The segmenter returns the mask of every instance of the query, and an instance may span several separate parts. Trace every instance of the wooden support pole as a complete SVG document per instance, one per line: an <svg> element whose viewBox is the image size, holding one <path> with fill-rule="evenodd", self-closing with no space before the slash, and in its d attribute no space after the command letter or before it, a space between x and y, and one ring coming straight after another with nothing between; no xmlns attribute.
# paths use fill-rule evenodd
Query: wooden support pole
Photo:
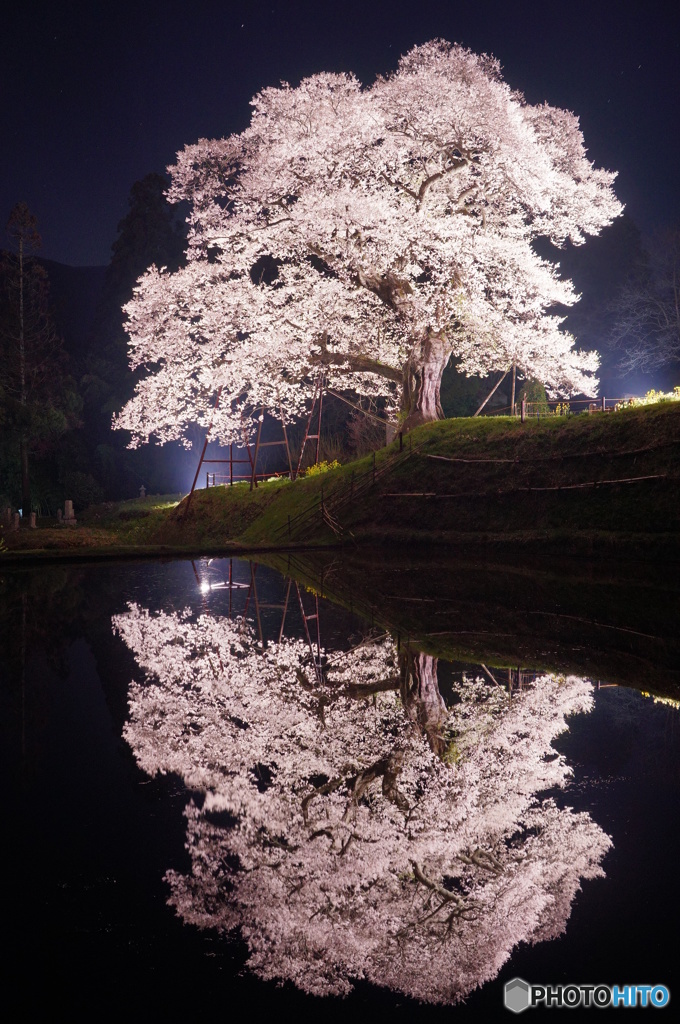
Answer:
<svg viewBox="0 0 680 1024"><path fill-rule="evenodd" d="M256 470L262 429L264 417L264 407L261 407L256 438L255 451L252 466L250 490L252 491L253 487L257 488L257 475Z"/></svg>
<svg viewBox="0 0 680 1024"><path fill-rule="evenodd" d="M287 432L287 426L282 404L280 397L278 398L279 404L279 408L285 444L289 469L289 478L293 480L293 470L290 449Z"/></svg>
<svg viewBox="0 0 680 1024"><path fill-rule="evenodd" d="M203 463L214 421L214 416L217 409L223 388L220 387L216 396L213 408L213 417L207 431L199 462L188 498L186 507L184 511L183 518L187 516L201 468Z"/></svg>
<svg viewBox="0 0 680 1024"><path fill-rule="evenodd" d="M287 611L289 602L290 591L291 589L292 581L289 577L288 581L285 600L282 617L281 625L278 638L278 643L280 644L283 637Z"/></svg>
<svg viewBox="0 0 680 1024"><path fill-rule="evenodd" d="M321 427L321 403L323 387L323 374L321 373L318 379L315 387L313 399L307 426L300 451L296 472L296 476L300 474L306 445L308 440L313 439L315 435L310 434L311 427L318 395L319 405L318 426L316 438L317 442L316 453L316 461L318 465L319 448Z"/></svg>
<svg viewBox="0 0 680 1024"><path fill-rule="evenodd" d="M243 420L243 412L241 412L241 429L245 447L248 458L251 468L251 475L254 471L254 465L247 433Z"/></svg>
<svg viewBox="0 0 680 1024"><path fill-rule="evenodd" d="M251 562L251 584L253 592L256 617L260 642L264 649L265 645L263 634L260 613L259 603L255 575L258 565L256 562L253 571Z"/></svg>
<svg viewBox="0 0 680 1024"><path fill-rule="evenodd" d="M316 456L315 464L318 465L320 452L320 444L322 420L322 409L323 393L324 377L322 372L319 382L319 399L318 418L317 433Z"/></svg>
<svg viewBox="0 0 680 1024"><path fill-rule="evenodd" d="M508 368L482 403L474 414L474 417L477 417L491 398L510 371L511 367Z"/></svg>

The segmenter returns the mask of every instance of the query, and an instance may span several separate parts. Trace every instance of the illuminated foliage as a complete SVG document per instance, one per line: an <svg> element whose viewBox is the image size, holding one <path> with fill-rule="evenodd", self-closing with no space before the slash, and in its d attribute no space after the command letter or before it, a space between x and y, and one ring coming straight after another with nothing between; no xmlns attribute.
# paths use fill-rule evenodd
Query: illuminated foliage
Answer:
<svg viewBox="0 0 680 1024"><path fill-rule="evenodd" d="M140 440L179 438L192 421L208 426L214 394L223 387L213 433L224 442L240 437L242 411L261 404L277 409L280 398L293 414L302 410L310 381L322 366L332 384L372 396L382 395L405 412L405 429L440 415L440 376L453 353L464 372L484 374L515 364L521 375L541 381L555 394L593 393L596 355L577 352L551 308L577 301L571 285L531 247L537 236L580 244L622 211L612 191L613 174L592 167L574 114L544 105L532 106L504 83L496 60L435 40L407 53L395 73L365 89L349 75L317 74L295 87L268 88L254 98L251 125L242 134L221 140L203 140L177 154L169 197L190 202L188 266L174 273L151 266L128 307L131 363L150 370L116 423Z"/></svg>
<svg viewBox="0 0 680 1024"><path fill-rule="evenodd" d="M453 1003L496 974L517 943L549 939L563 932L581 879L601 876L600 861L611 842L589 817L537 795L566 783L571 770L550 743L566 726L565 716L592 707L591 685L584 680L546 675L516 698L477 679L464 679L458 688L459 701L447 710L437 685L437 660L419 652L397 651L390 638L369 639L351 652L326 652L323 681L310 670L308 647L293 639L262 648L247 624L188 613L153 614L133 604L113 624L148 677L130 686L130 717L124 733L141 767L150 774L175 772L198 797L186 807L190 873L167 872L171 902L184 920L200 927L240 929L250 949L249 967L263 978L291 980L303 990L321 995L345 993L362 977L429 1002Z"/></svg>

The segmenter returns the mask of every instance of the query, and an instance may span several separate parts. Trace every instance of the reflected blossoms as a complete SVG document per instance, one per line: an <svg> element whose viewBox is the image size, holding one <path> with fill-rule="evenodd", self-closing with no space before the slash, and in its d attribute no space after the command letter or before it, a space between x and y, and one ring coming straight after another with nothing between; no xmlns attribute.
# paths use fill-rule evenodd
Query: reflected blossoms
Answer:
<svg viewBox="0 0 680 1024"><path fill-rule="evenodd" d="M428 1002L453 1003L496 975L516 944L554 938L564 930L580 881L603 875L600 863L611 842L590 817L539 795L565 785L571 770L550 742L567 728L566 716L592 708L591 684L581 678L545 675L515 696L483 678L462 678L448 707L439 691L437 660L427 654L397 647L388 636L370 636L349 652L325 652L322 671L316 671L307 644L290 638L264 647L246 622L190 613L153 613L131 604L127 613L113 618L114 626L148 676L143 684L131 683L125 737L147 774L177 772L193 795L186 809L191 874L167 872L171 901L181 918L197 926L240 931L250 949L249 967L262 978L291 980L304 991L321 995L346 993L361 978Z"/></svg>

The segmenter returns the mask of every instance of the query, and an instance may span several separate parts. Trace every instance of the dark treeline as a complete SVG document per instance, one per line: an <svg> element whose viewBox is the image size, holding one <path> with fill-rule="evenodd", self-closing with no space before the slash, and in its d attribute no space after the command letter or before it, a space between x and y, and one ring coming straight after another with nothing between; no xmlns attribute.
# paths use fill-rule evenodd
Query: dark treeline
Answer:
<svg viewBox="0 0 680 1024"><path fill-rule="evenodd" d="M192 458L178 446L150 447L134 451L127 449L129 434L111 429L111 417L131 397L137 378L128 368L123 306L131 297L136 280L153 263L176 270L184 256L185 230L181 219L165 199L166 179L151 173L132 187L127 215L120 223L108 267L71 267L40 259L39 227L25 204L17 204L9 218L5 246L0 257L0 507L29 508L41 515L53 515L68 497L79 510L94 502L136 496L142 483L149 492L168 492L183 489Z"/></svg>

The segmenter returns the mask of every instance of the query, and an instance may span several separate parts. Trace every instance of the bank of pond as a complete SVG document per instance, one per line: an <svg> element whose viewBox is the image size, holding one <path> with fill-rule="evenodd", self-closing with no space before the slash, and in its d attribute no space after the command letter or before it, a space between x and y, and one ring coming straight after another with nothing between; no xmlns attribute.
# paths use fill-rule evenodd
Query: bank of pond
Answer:
<svg viewBox="0 0 680 1024"><path fill-rule="evenodd" d="M37 520L37 529L10 529L9 520L4 530L5 558L48 558L93 555L115 557L126 554L211 553L324 546L355 547L380 544L393 550L416 544L447 549L548 554L569 552L587 557L677 561L680 532L680 403L671 403L526 423L507 417L447 420L422 426L363 460L297 479L275 478L252 487L248 482L199 489L188 495L153 496L76 511L74 523Z"/></svg>

